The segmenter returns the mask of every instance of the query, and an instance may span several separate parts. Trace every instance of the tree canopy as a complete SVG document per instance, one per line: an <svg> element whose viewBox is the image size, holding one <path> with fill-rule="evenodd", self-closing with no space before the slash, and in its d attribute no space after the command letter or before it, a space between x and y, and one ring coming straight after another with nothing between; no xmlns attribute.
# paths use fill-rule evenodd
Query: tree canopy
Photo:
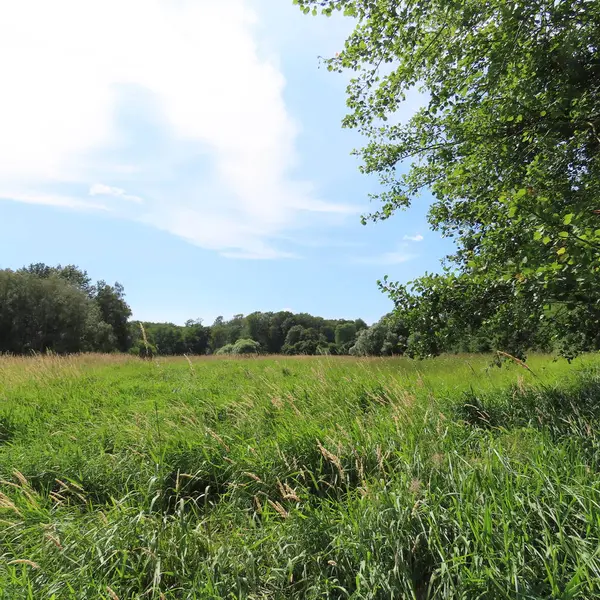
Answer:
<svg viewBox="0 0 600 600"><path fill-rule="evenodd" d="M112 287L103 282L93 285L87 273L74 265L51 267L40 262L16 271L0 270L0 352L22 353L51 351L59 353L70 353L86 351L98 351L127 350L129 346L128 319L131 312L124 298L123 288L117 283Z"/></svg>
<svg viewBox="0 0 600 600"><path fill-rule="evenodd" d="M356 26L339 55L325 61L331 71L355 71L346 93L349 112L342 124L362 131L368 142L358 152L363 173L378 174L383 185L379 208L364 217L364 221L387 219L399 209L407 208L421 192L430 191L433 197L428 219L433 229L456 240L456 252L448 259L446 275L419 279L411 289L383 281L382 286L405 312L418 308L423 317L434 293L437 315L428 315L434 323L424 334L431 339L426 345L435 350L435 335L448 335L448 323L472 306L472 297L463 304L453 293L439 293L442 288L477 289L481 299L477 311L484 326L515 329L521 318L555 320L557 335L568 338L568 321L560 318L561 306L585 314L586 332L595 337L598 326L600 223L600 54L600 1L588 0L294 0L306 12L330 14L337 9L356 19ZM406 98L418 90L421 107L407 119ZM518 351L523 344L500 338L498 342Z"/></svg>

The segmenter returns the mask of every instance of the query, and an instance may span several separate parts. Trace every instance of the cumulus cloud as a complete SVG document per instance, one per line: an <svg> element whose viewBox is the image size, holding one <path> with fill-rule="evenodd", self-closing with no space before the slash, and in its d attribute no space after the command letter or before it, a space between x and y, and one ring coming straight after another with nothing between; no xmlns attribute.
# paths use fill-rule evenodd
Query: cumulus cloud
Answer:
<svg viewBox="0 0 600 600"><path fill-rule="evenodd" d="M295 143L300 129L286 108L283 94L285 82L276 57L263 55L257 43L258 19L246 0L53 0L21 0L4 5L0 22L0 74L3 84L0 105L0 188L11 189L13 200L43 196L51 185L79 186L82 195L102 196L117 216L139 220L177 235L197 245L237 257L271 258L290 255L278 248L275 239L283 233L307 226L313 215L336 221L355 211L355 207L331 203L320 197L311 183L295 179L292 172L297 162ZM142 90L156 109L156 140L146 130L136 132L129 121L138 108L126 90ZM127 101L135 104L126 106L129 119L118 117Z"/></svg>
<svg viewBox="0 0 600 600"><path fill-rule="evenodd" d="M424 238L421 234L417 234L413 236L406 235L402 238L406 241L419 242L420 242L424 240Z"/></svg>

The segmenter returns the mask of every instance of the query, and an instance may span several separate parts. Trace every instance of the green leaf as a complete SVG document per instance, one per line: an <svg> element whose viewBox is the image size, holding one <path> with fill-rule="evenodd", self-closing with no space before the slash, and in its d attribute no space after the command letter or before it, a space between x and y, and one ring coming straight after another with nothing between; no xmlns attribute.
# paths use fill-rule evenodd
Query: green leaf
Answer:
<svg viewBox="0 0 600 600"><path fill-rule="evenodd" d="M570 214L565 215L563 222L564 225L569 225L571 222L574 215L573 213L568 213Z"/></svg>
<svg viewBox="0 0 600 600"><path fill-rule="evenodd" d="M510 207L508 213L508 217L512 219L516 214L517 208L517 207L513 205L513 206Z"/></svg>
<svg viewBox="0 0 600 600"><path fill-rule="evenodd" d="M558 235L560 238L565 239L569 237L569 232L565 231L560 231Z"/></svg>
<svg viewBox="0 0 600 600"><path fill-rule="evenodd" d="M521 188L517 191L516 196L518 198L525 196L527 193L527 189L525 188Z"/></svg>
<svg viewBox="0 0 600 600"><path fill-rule="evenodd" d="M559 255L560 256L565 254L566 252L566 248L564 247L562 247L557 250L557 255Z"/></svg>
<svg viewBox="0 0 600 600"><path fill-rule="evenodd" d="M542 239L542 232L538 230L538 231L535 232L533 238L536 241L538 241Z"/></svg>

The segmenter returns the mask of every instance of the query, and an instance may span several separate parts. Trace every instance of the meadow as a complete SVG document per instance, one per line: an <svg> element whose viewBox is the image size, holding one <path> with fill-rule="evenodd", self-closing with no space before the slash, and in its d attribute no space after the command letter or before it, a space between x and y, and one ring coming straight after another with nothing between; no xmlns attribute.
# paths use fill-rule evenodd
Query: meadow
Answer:
<svg viewBox="0 0 600 600"><path fill-rule="evenodd" d="M547 599L600 598L600 357L587 355L571 363L533 355L525 367L509 360L499 369L489 356L458 355L426 360L317 357L233 359L204 358L143 360L119 355L86 355L70 357L0 358L0 599L87 599L350 598L361 599L492 598Z"/></svg>

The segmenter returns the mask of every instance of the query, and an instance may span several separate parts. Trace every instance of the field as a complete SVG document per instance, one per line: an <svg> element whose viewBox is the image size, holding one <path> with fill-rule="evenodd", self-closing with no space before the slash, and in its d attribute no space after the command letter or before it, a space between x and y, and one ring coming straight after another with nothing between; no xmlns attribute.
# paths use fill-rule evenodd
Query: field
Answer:
<svg viewBox="0 0 600 600"><path fill-rule="evenodd" d="M587 355L570 364L541 356L530 357L529 370L510 361L501 368L491 366L490 356L453 356L418 362L405 359L298 358L141 360L118 356L99 355L68 358L0 358L0 599L22 599L382 598L600 598L600 401L600 358Z"/></svg>

